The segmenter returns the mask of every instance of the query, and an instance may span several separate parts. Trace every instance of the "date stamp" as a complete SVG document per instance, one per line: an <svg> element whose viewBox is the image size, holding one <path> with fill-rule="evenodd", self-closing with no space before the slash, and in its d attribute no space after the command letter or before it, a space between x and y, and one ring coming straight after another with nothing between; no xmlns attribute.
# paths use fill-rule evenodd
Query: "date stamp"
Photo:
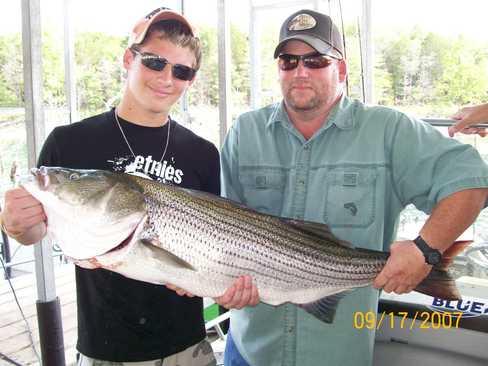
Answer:
<svg viewBox="0 0 488 366"><path fill-rule="evenodd" d="M371 311L366 312L358 311L354 313L353 322L354 329L362 329L377 330L383 327L412 330L417 329L445 329L458 328L460 319L462 318L463 312L458 311L448 312L442 312L416 311L413 313L399 311L397 312L384 312L378 313Z"/></svg>

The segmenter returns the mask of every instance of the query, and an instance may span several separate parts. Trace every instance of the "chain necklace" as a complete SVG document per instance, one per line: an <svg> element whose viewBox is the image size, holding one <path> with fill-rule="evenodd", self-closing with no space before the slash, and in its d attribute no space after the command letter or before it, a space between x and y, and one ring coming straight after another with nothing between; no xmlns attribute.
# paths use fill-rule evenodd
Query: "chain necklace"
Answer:
<svg viewBox="0 0 488 366"><path fill-rule="evenodd" d="M126 136L119 121L116 108L115 110L114 108L114 114L116 122L123 137L134 159L136 159L135 153L134 152L130 145ZM164 158L165 155L169 144L170 130L171 122L171 118L168 117L168 129L166 142L164 150L161 158L159 162L161 163Z"/></svg>

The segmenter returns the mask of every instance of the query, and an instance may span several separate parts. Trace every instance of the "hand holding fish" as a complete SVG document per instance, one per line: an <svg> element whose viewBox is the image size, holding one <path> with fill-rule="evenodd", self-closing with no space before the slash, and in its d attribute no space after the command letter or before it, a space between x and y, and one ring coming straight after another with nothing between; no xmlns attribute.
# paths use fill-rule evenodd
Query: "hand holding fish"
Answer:
<svg viewBox="0 0 488 366"><path fill-rule="evenodd" d="M183 289L171 284L165 284L166 287L171 290L174 291L180 296L194 297L195 295Z"/></svg>
<svg viewBox="0 0 488 366"><path fill-rule="evenodd" d="M215 302L224 307L228 309L240 309L246 306L255 306L260 302L257 286L253 284L251 276L241 276L235 280L232 286L226 290L226 292L221 297L214 298Z"/></svg>
<svg viewBox="0 0 488 366"><path fill-rule="evenodd" d="M383 289L386 293L394 292L398 294L402 294L412 291L429 273L432 267L425 263L424 257L422 253L412 241L399 241L392 244L390 248L390 256L387 261L385 266L374 281L373 286L378 289Z"/></svg>
<svg viewBox="0 0 488 366"><path fill-rule="evenodd" d="M10 236L25 244L31 244L40 240L46 233L46 217L41 204L38 200L31 195L23 187L18 187L5 192L5 203L0 222L5 232Z"/></svg>
<svg viewBox="0 0 488 366"><path fill-rule="evenodd" d="M241 276L235 280L232 286L227 289L223 295L213 299L216 303L228 309L240 309L246 306L256 306L259 302L258 288L252 282L252 278L249 276ZM178 293L178 295L183 296L194 297L193 294L181 288L170 284L166 284L166 287Z"/></svg>

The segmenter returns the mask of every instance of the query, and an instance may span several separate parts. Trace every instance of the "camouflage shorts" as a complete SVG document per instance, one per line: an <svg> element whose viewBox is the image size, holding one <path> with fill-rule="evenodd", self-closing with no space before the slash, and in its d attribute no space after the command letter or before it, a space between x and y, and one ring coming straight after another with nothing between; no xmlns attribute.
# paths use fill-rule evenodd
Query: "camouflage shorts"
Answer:
<svg viewBox="0 0 488 366"><path fill-rule="evenodd" d="M183 351L165 358L151 361L133 362L113 362L93 359L81 354L77 362L77 366L216 366L216 361L210 344L206 339L197 344L189 347Z"/></svg>

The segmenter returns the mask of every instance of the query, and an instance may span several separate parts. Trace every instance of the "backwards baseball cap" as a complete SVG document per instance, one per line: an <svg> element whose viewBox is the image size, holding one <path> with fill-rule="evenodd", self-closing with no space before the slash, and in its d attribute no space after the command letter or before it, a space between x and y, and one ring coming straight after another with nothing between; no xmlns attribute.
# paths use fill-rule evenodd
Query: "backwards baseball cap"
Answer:
<svg viewBox="0 0 488 366"><path fill-rule="evenodd" d="M276 48L274 54L274 58L277 58L285 44L290 40L299 40L306 43L320 53L326 55L339 59L344 58L344 49L341 35L337 28L330 17L324 14L311 10L300 10L289 16L284 22L280 30L279 43Z"/></svg>
<svg viewBox="0 0 488 366"><path fill-rule="evenodd" d="M194 31L187 19L186 19L180 14L168 8L164 7L161 7L154 10L143 18L138 21L134 27L129 37L128 47L129 48L135 44L139 44L144 41L144 39L150 26L156 22L163 20L175 20L183 24L188 27L189 32L191 36L195 36Z"/></svg>

